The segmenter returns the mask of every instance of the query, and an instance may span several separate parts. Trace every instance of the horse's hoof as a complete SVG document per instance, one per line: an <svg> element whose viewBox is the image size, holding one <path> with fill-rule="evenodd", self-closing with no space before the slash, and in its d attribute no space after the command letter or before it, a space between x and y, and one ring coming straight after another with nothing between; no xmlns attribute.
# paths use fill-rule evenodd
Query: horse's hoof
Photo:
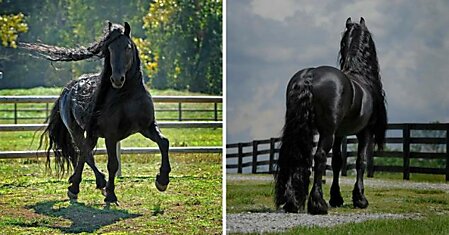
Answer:
<svg viewBox="0 0 449 235"><path fill-rule="evenodd" d="M68 196L70 200L76 201L78 198L77 194L72 193L70 190L67 190L67 196Z"/></svg>
<svg viewBox="0 0 449 235"><path fill-rule="evenodd" d="M299 208L293 204L288 202L289 203L286 203L283 207L284 212L287 213L297 213L299 212Z"/></svg>
<svg viewBox="0 0 449 235"><path fill-rule="evenodd" d="M328 206L325 200L320 197L314 198L315 197L310 197L308 201L308 213L312 214L313 215L323 215L328 214Z"/></svg>
<svg viewBox="0 0 449 235"><path fill-rule="evenodd" d="M166 185L164 185L160 184L156 179L155 184L156 188L161 192L165 191L167 188L168 184Z"/></svg>
<svg viewBox="0 0 449 235"><path fill-rule="evenodd" d="M100 188L102 195L106 197L107 195L106 188L104 187L102 188Z"/></svg>
<svg viewBox="0 0 449 235"><path fill-rule="evenodd" d="M354 200L353 202L354 208L358 208L363 209L367 208L369 204L366 198L364 197L363 197L359 200Z"/></svg>
<svg viewBox="0 0 449 235"><path fill-rule="evenodd" d="M331 199L329 201L330 206L333 207L341 207L343 205L344 201L342 197L340 196L333 196L335 197L331 197Z"/></svg>
<svg viewBox="0 0 449 235"><path fill-rule="evenodd" d="M119 201L111 202L105 201L105 205L106 207L110 207L112 203L113 204L114 204L118 207L121 205L117 202Z"/></svg>

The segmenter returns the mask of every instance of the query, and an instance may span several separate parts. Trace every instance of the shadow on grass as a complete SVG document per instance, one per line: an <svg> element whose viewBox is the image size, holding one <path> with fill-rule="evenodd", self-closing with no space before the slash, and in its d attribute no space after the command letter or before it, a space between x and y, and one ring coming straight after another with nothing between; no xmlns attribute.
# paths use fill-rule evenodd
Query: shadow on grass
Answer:
<svg viewBox="0 0 449 235"><path fill-rule="evenodd" d="M113 224L118 221L131 218L142 216L141 214L132 214L125 210L107 208L101 209L89 206L82 203L72 202L66 207L64 201L48 201L46 202L40 202L27 208L33 209L36 213L60 219L65 219L71 222L70 226L59 225L56 223L36 225L37 226L44 226L49 228L58 229L62 232L67 233L96 232L95 231L105 226ZM23 224L22 227L29 227L29 224ZM58 206L60 203L65 205Z"/></svg>

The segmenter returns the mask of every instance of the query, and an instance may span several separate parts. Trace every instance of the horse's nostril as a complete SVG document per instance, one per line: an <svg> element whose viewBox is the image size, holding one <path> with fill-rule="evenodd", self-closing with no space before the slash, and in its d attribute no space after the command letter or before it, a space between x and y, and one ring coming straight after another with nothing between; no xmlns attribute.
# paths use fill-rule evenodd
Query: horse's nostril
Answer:
<svg viewBox="0 0 449 235"><path fill-rule="evenodd" d="M122 82L124 82L125 78L125 77L122 76L120 80Z"/></svg>

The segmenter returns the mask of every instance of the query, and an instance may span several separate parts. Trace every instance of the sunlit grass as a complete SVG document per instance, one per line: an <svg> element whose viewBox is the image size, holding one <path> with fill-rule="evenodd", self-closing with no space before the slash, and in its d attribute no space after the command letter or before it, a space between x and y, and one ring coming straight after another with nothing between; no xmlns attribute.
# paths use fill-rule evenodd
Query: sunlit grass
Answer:
<svg viewBox="0 0 449 235"><path fill-rule="evenodd" d="M436 189L417 189L401 188L397 189L385 188L376 188L365 186L365 190L366 196L370 203L369 208L362 210L353 208L351 198L353 185L341 185L341 191L345 202L342 208L330 208L329 213L334 214L357 213L380 213L411 214L420 216L419 222L412 220L380 220L340 225L330 228L313 228L299 227L288 231L286 234L357 234L363 233L374 234L445 234L441 231L449 231L449 197L447 192ZM274 203L273 181L261 180L227 180L227 193L226 197L227 207L227 213L258 212L274 212L276 209ZM403 179L396 176L400 174L383 173L378 175L374 178L379 178L395 185L400 186ZM330 182L326 182L323 188L324 197L328 202L329 198ZM430 180L430 175L423 175L422 181L441 182L438 176L436 180ZM351 175L347 178L353 178Z"/></svg>
<svg viewBox="0 0 449 235"><path fill-rule="evenodd" d="M160 165L160 157L157 153L146 155L123 155L122 160L122 177L116 180L116 193L120 203L119 207L113 205L110 209L104 208L103 197L99 191L95 189L95 181L91 170L87 166L84 171L78 202L74 204L66 200L67 176L60 179L46 171L43 160L30 159L16 160L0 160L0 231L11 234L24 233L40 234L74 232L90 232L101 233L105 232L124 233L130 232L148 234L196 234L201 233L212 234L221 233L221 191L221 154L171 154L172 169L171 182L166 192L158 192L154 185L154 181ZM106 173L106 156L101 156L96 158L100 170Z"/></svg>

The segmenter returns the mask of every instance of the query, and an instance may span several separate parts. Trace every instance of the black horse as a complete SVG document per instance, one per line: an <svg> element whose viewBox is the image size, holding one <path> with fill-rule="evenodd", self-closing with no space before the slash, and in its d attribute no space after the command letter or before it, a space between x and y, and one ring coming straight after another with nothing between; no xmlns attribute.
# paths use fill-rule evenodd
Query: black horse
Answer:
<svg viewBox="0 0 449 235"><path fill-rule="evenodd" d="M21 43L21 47L34 51L53 61L70 61L81 60L97 56L104 59L103 69L100 74L84 75L78 80L70 82L64 89L55 103L50 116L48 125L42 137L47 133L49 137L49 145L47 153L47 166L50 161L50 151L54 152L57 164L63 172L71 163L74 168L74 173L69 179L68 195L70 199L76 199L79 192L79 186L85 162L92 168L95 174L97 188L102 189L105 196L105 203L117 203L117 198L114 192L114 181L118 166L117 152L116 148L117 142L137 132L157 143L161 152L162 160L160 171L156 178L156 186L158 190L164 191L169 183L170 166L168 153L169 141L161 134L155 119L152 98L143 83L140 61L137 48L130 36L131 28L127 22L123 26L109 23L100 41L87 48L70 49L40 44ZM96 168L93 156L93 150L99 137L105 138L108 157L107 167L109 174L109 179L106 183L105 176Z"/></svg>
<svg viewBox="0 0 449 235"><path fill-rule="evenodd" d="M339 182L339 174L342 166L341 143L344 136L355 134L358 140L358 154L356 162L357 179L352 194L353 205L357 208L365 208L369 205L364 193L363 175L366 165L366 159L372 157L375 143L380 149L384 145L387 117L385 102L385 94L382 87L375 45L363 18L357 23L353 23L349 17L346 22L346 28L341 41L339 57L340 70L333 67L325 66L304 69L296 73L289 82L286 93L286 107L285 124L283 130L277 171L275 175L275 202L278 208L282 207L287 212L297 212L304 209L309 186L310 169L314 160L314 173L313 186L308 199L308 212L312 214L326 214L329 207L323 198L322 187L322 178L326 165L327 155L332 148L333 154L332 160L333 180L330 192L330 199L329 204L334 207L343 206L343 199L340 192ZM319 132L319 140L315 155L312 158L313 138L315 132Z"/></svg>

